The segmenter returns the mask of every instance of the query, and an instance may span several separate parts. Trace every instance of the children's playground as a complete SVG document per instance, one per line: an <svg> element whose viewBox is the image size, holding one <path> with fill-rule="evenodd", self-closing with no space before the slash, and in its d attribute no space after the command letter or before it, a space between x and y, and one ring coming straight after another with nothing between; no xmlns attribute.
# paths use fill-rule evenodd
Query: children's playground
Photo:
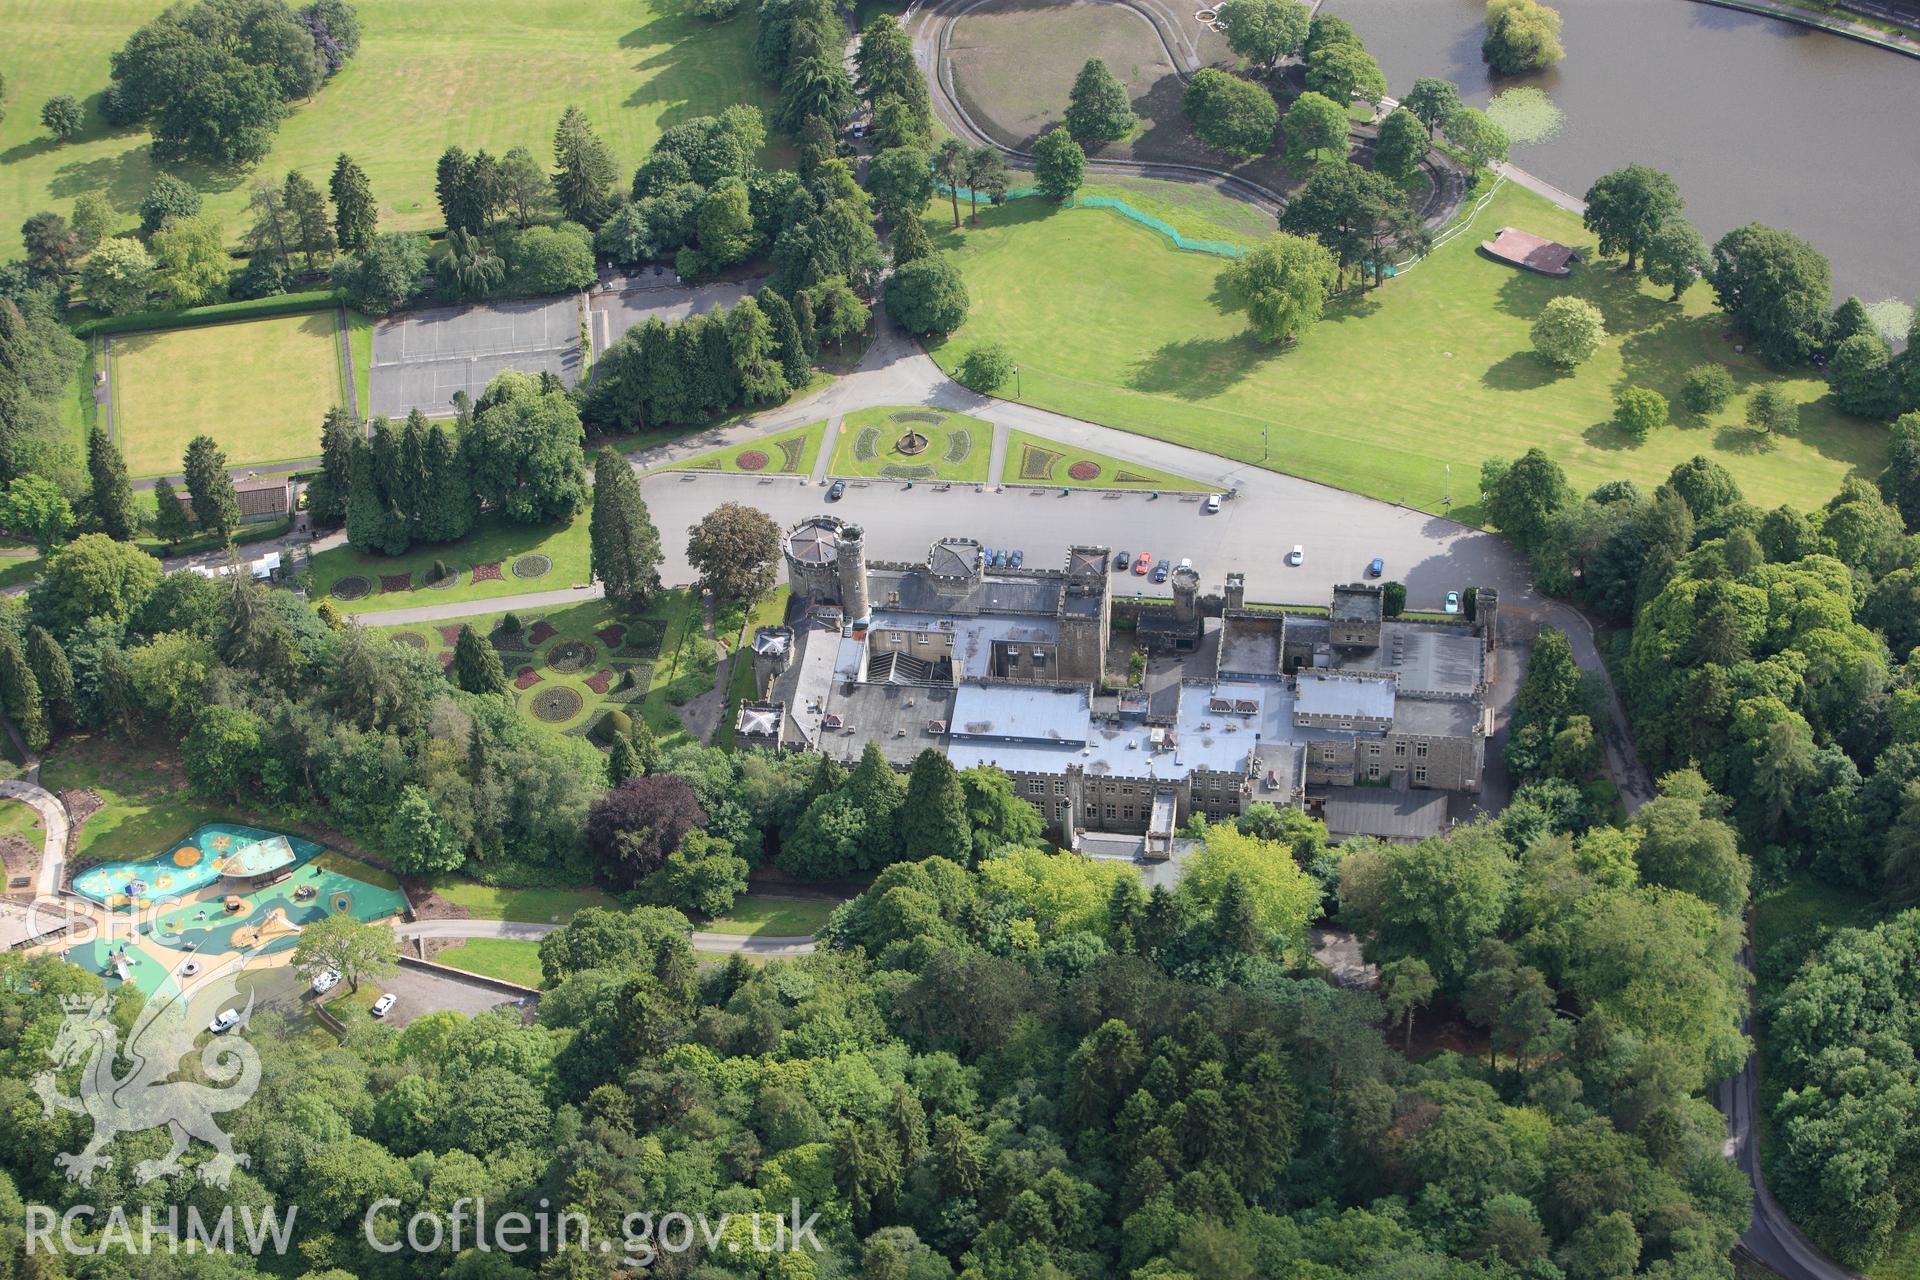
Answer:
<svg viewBox="0 0 1920 1280"><path fill-rule="evenodd" d="M217 823L202 825L166 851L141 861L101 864L74 877L73 891L110 908L147 908L196 892L224 879L237 883L249 882L306 861L324 850L315 842L248 827Z"/></svg>
<svg viewBox="0 0 1920 1280"><path fill-rule="evenodd" d="M107 908L93 937L61 952L70 961L102 977L111 985L130 981L150 996L170 979L184 989L202 974L242 967L292 949L303 927L332 914L350 914L366 922L404 913L404 895L327 868L317 860L325 848L313 842L246 827L210 823L151 860L98 866L75 876L74 890ZM292 872L264 887L238 892L247 883L290 867Z"/></svg>

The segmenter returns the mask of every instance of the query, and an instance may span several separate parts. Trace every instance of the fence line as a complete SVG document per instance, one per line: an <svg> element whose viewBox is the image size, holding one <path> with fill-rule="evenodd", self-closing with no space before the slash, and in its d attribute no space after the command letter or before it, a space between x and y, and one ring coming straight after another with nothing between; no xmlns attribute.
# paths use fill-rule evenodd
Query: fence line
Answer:
<svg viewBox="0 0 1920 1280"><path fill-rule="evenodd" d="M1425 258L1464 233L1507 180L1504 175L1500 175L1482 196L1477 199L1465 218L1454 223L1433 240L1425 253L1416 255L1401 263L1394 264L1396 274L1409 270Z"/></svg>
<svg viewBox="0 0 1920 1280"><path fill-rule="evenodd" d="M1175 227L1159 218L1139 210L1118 197L1098 195L1071 198L1064 207L1109 209L1167 237L1179 250L1233 258L1244 256L1248 251L1245 247L1225 241L1192 239L1185 236ZM964 186L955 187L936 182L936 188L942 195L955 194L961 199L972 199L977 193ZM1039 187L1029 185L1010 190L1001 198L1004 202L1039 194Z"/></svg>

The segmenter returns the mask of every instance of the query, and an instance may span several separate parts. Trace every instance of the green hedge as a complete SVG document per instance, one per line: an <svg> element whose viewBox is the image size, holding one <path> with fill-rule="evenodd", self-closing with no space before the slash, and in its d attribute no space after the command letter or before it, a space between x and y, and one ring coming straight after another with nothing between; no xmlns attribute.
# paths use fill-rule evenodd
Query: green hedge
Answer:
<svg viewBox="0 0 1920 1280"><path fill-rule="evenodd" d="M345 300L344 290L331 289L286 294L175 311L155 311L83 321L73 327L79 337L129 332L189 327L216 323L265 318L329 309L342 305Z"/></svg>

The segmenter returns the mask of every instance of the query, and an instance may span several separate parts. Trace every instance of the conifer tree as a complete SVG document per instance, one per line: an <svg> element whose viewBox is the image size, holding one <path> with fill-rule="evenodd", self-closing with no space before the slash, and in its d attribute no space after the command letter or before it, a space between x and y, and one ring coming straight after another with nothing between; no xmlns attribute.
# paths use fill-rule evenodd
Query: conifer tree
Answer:
<svg viewBox="0 0 1920 1280"><path fill-rule="evenodd" d="M155 483L154 492L156 511L154 526L155 535L170 549L190 536L192 531L191 522L185 507L181 504L175 487L167 477L161 477Z"/></svg>
<svg viewBox="0 0 1920 1280"><path fill-rule="evenodd" d="M64 649L54 637L40 625L30 627L27 635L26 658L39 686L42 702L50 719L57 724L73 723L74 680L70 664Z"/></svg>
<svg viewBox="0 0 1920 1280"><path fill-rule="evenodd" d="M641 604L660 586L659 567L663 557L658 531L652 523L638 482L626 460L608 446L600 450L595 459L595 481L589 533L592 575L604 585L608 597L631 606Z"/></svg>
<svg viewBox="0 0 1920 1280"><path fill-rule="evenodd" d="M644 770L631 740L627 735L616 733L613 738L609 754L607 767L610 787L617 787L630 778L643 774Z"/></svg>
<svg viewBox="0 0 1920 1280"><path fill-rule="evenodd" d="M482 694L504 694L508 685L503 665L497 652L487 638L481 635L470 625L463 625L456 641L451 672L455 685L469 693Z"/></svg>
<svg viewBox="0 0 1920 1280"><path fill-rule="evenodd" d="M348 154L340 153L329 185L335 208L334 226L338 244L344 250L352 251L362 248L371 240L377 229L377 208L366 174Z"/></svg>
<svg viewBox="0 0 1920 1280"><path fill-rule="evenodd" d="M965 793L958 775L944 753L930 749L922 752L916 759L908 779L905 802L899 813L901 856L911 862L939 855L965 864L971 855L971 827L967 814Z"/></svg>
<svg viewBox="0 0 1920 1280"><path fill-rule="evenodd" d="M317 186L296 170L288 172L283 187L283 198L290 235L290 243L304 253L308 270L316 270L320 264L320 254L331 255L337 241L328 214L326 198Z"/></svg>
<svg viewBox="0 0 1920 1280"><path fill-rule="evenodd" d="M102 427L96 426L89 435L88 468L91 486L91 506L94 523L109 537L119 541L129 540L137 530L137 516L126 467L121 453Z"/></svg>
<svg viewBox="0 0 1920 1280"><path fill-rule="evenodd" d="M41 692L36 678L12 632L0 631L0 707L13 722L31 749L38 751L45 746L49 738Z"/></svg>
<svg viewBox="0 0 1920 1280"><path fill-rule="evenodd" d="M203 434L193 438L188 445L183 463L185 483L190 496L195 522L201 530L225 540L240 523L240 512L233 484L227 469L226 455L211 436Z"/></svg>

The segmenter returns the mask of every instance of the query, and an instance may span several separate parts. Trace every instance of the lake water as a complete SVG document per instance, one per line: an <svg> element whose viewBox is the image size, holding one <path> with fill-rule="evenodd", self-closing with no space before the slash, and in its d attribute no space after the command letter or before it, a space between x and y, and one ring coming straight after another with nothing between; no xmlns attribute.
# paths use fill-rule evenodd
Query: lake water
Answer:
<svg viewBox="0 0 1920 1280"><path fill-rule="evenodd" d="M1480 56L1484 0L1327 0L1323 11L1349 20L1381 64L1396 96L1425 74L1459 82L1466 102L1481 107L1499 89L1525 84L1545 91L1567 117L1559 135L1541 144L1514 148L1515 164L1578 196L1600 174L1637 161L1672 173L1687 201L1686 215L1711 242L1730 228L1757 220L1804 236L1831 259L1837 297L1856 293L1869 303L1889 297L1912 301L1920 291L1920 61L1790 23L1683 0L1563 0L1565 60L1550 73L1492 81Z"/></svg>

